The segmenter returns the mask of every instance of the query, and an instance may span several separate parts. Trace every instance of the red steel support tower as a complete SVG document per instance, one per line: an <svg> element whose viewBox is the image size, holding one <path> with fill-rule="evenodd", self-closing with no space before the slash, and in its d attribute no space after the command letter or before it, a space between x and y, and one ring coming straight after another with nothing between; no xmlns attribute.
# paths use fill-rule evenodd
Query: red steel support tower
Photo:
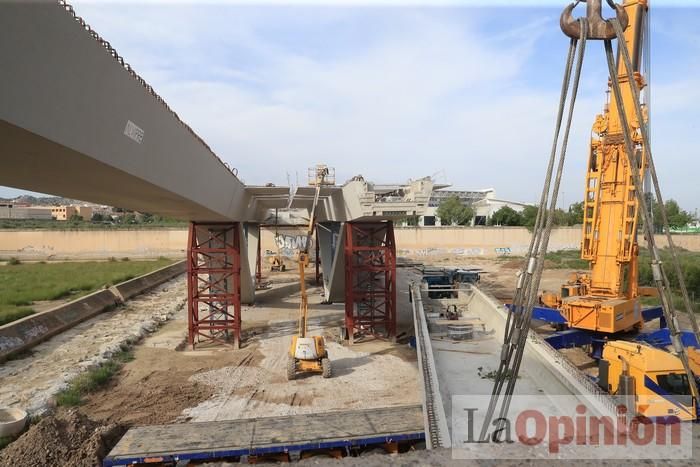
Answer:
<svg viewBox="0 0 700 467"><path fill-rule="evenodd" d="M240 346L241 315L240 254L240 231L238 223L209 222L190 222L187 257L188 261L188 274L187 278L188 292L188 342L194 350L195 345L206 343L216 343L233 344L234 348Z"/></svg>
<svg viewBox="0 0 700 467"><path fill-rule="evenodd" d="M392 339L396 338L396 257L393 224L390 220L386 222L349 222L345 224L345 326L351 344L356 335L363 336L367 335Z"/></svg>

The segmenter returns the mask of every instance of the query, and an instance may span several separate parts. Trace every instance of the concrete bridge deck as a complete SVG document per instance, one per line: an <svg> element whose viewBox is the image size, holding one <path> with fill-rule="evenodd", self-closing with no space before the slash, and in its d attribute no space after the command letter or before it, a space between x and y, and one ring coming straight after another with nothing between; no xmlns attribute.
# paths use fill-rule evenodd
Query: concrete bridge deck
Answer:
<svg viewBox="0 0 700 467"><path fill-rule="evenodd" d="M181 219L206 222L242 222L241 258L242 296L245 303L253 300L255 262L259 239L259 225L269 218L271 210L289 208L309 211L313 198L314 187L247 186L237 177L237 171L221 160L212 150L127 63L117 52L65 3L53 1L0 2L0 146L2 157L0 185L42 192ZM393 187L380 187L356 177L343 185L323 187L317 213L318 221L332 224L329 229L338 232L340 222L391 219L422 214L427 207L433 184L429 177ZM343 273L335 274L336 244L325 244L323 252L327 299L338 301L342 299ZM333 236L321 235L322 243L333 242Z"/></svg>

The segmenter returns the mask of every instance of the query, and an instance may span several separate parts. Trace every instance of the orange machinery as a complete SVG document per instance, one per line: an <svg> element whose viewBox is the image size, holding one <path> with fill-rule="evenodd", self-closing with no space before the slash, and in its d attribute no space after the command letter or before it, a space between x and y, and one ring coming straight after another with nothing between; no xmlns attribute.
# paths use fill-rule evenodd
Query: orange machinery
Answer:
<svg viewBox="0 0 700 467"><path fill-rule="evenodd" d="M581 257L590 262L590 272L578 273L562 286L560 294L543 293L541 298L544 305L559 309L571 327L607 333L615 333L641 327L643 322L639 300L640 292L647 292L638 286L638 259L637 226L639 205L634 191L643 188L633 185L632 170L638 170L643 180L647 169L645 160L642 156L643 142L639 122L634 113L633 94L629 79L635 79L642 90L646 85L640 67L644 29L644 16L649 12L646 0L626 0L622 6L630 19L624 32L627 45L631 53L635 72L632 77L627 76L622 62L618 69L625 109L630 109L627 119L631 128L638 163L631 167L628 161L622 131L621 121L613 94L608 90L608 100L602 113L596 117L593 127L584 190L584 210Z"/></svg>

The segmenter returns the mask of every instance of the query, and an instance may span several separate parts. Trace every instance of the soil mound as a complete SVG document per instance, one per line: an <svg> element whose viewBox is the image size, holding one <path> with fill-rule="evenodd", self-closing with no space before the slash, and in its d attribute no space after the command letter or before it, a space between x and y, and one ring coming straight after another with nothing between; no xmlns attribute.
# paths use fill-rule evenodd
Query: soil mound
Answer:
<svg viewBox="0 0 700 467"><path fill-rule="evenodd" d="M43 418L20 437L0 452L0 466L25 467L64 465L83 467L100 466L103 459L124 433L125 428L117 424L102 425L91 420L75 411L71 411L53 415L49 415Z"/></svg>

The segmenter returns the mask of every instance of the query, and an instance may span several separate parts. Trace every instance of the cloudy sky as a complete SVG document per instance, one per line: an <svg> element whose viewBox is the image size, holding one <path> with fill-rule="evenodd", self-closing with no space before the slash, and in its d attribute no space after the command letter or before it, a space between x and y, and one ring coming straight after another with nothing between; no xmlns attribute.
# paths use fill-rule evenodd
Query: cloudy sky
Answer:
<svg viewBox="0 0 700 467"><path fill-rule="evenodd" d="M302 5L291 2L113 2L73 0L77 13L85 18L230 165L237 168L242 179L250 184L295 182L297 172L302 180L308 166L323 162L335 167L340 181L358 174L379 182L400 181L429 175L460 188L495 188L499 197L528 202L537 200L550 147L567 43L557 24L566 0L480 1L404 2L343 0L336 3L312 0ZM700 208L700 153L696 139L700 117L700 8L690 6L699 2L654 0L652 16L652 144L664 193L690 211ZM589 45L563 186L564 206L582 198L584 168L591 123L603 105L607 80L601 43ZM0 196L12 196L22 192L0 186Z"/></svg>

